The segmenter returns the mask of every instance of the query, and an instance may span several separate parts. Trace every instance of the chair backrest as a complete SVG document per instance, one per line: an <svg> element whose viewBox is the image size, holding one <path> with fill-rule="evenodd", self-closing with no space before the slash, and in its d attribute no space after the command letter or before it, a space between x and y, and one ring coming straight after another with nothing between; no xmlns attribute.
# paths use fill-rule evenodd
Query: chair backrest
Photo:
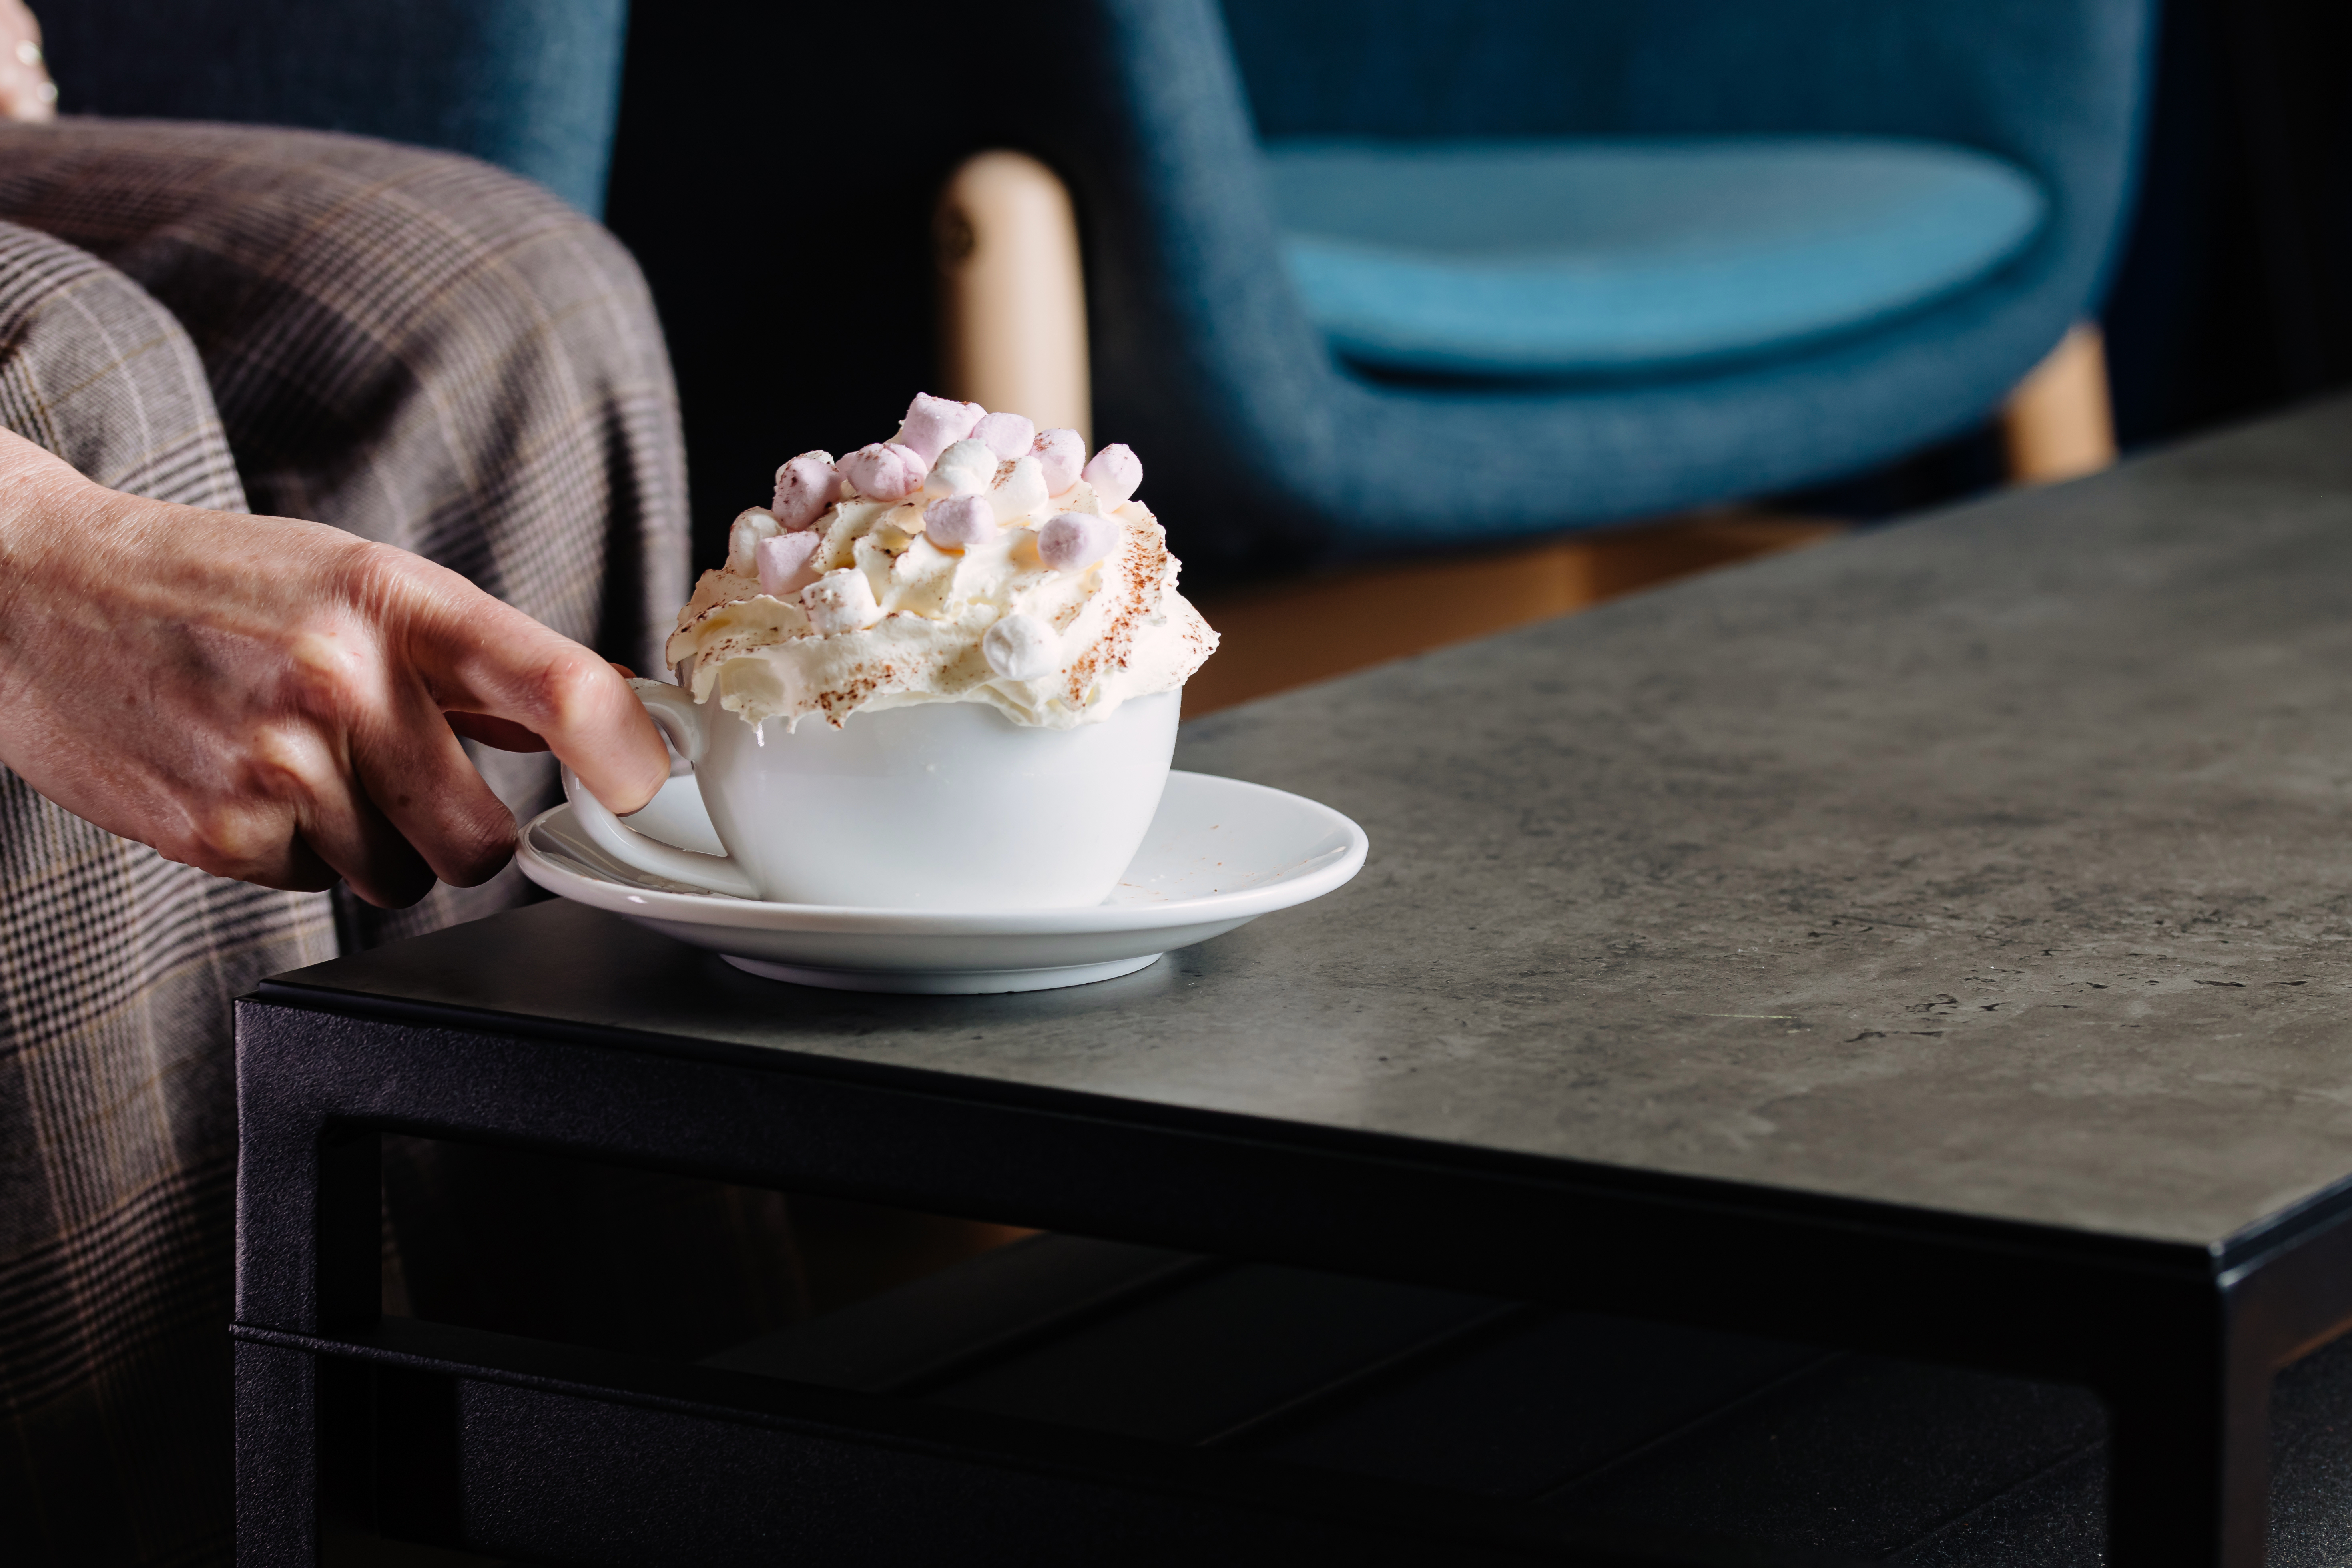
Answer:
<svg viewBox="0 0 2352 1568"><path fill-rule="evenodd" d="M1260 136L1487 137L1614 134L1840 133L1917 136L1960 142L2011 157L2064 187L2079 144L2110 141L2110 102L2137 95L2149 0L1222 0L1234 54Z"/></svg>
<svg viewBox="0 0 2352 1568"><path fill-rule="evenodd" d="M469 153L540 182L591 215L601 214L618 101L627 0L58 0L38 7L63 110L115 116L199 119L332 129Z"/></svg>

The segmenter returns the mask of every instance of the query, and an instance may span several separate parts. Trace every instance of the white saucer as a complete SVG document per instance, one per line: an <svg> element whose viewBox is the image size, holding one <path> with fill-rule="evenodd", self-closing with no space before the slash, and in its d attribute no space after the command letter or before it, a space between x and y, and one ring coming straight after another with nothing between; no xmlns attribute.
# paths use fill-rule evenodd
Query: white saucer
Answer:
<svg viewBox="0 0 2352 1568"><path fill-rule="evenodd" d="M1219 936L1263 915L1312 900L1348 882L1365 862L1368 838L1352 820L1318 803L1274 789L1212 775L1173 771L1143 846L1111 897L1100 905L1042 910L942 912L753 901L688 888L625 867L599 850L574 822L568 804L541 814L523 833L519 864L538 886L721 954L740 970L800 984L845 990L968 994L1046 989L1105 980L1142 969L1165 952ZM682 848L720 852L691 776L678 776L629 825Z"/></svg>

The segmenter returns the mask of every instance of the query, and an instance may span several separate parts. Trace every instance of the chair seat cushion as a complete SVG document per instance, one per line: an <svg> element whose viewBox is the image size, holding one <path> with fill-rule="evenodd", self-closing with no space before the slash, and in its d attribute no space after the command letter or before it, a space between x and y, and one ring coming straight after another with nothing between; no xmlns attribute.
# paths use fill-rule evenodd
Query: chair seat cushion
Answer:
<svg viewBox="0 0 2352 1568"><path fill-rule="evenodd" d="M1872 324L1966 288L2024 249L2045 218L2049 202L2033 178L2002 160L1957 146L1907 140L1815 138L1402 142L1285 139L1265 148L1286 264L1310 315L1342 357L1376 369L1486 376L1607 376L1676 371L1767 354Z"/></svg>

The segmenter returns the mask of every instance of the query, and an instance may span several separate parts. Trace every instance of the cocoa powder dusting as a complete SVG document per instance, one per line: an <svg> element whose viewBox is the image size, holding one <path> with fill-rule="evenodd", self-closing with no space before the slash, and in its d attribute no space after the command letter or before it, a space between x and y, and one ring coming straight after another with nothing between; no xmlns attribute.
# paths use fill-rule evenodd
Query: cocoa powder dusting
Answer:
<svg viewBox="0 0 2352 1568"><path fill-rule="evenodd" d="M1118 603L1100 638L1069 667L1067 677L1068 700L1074 707L1082 707L1098 675L1108 669L1124 669L1129 662L1139 626L1157 606L1158 590L1165 574L1169 557L1159 529L1128 523L1118 562Z"/></svg>
<svg viewBox="0 0 2352 1568"><path fill-rule="evenodd" d="M864 667L839 686L818 693L815 698L827 725L835 729L845 728L845 718L876 694L893 689L903 689L908 684L900 675L895 663L886 661L877 667Z"/></svg>

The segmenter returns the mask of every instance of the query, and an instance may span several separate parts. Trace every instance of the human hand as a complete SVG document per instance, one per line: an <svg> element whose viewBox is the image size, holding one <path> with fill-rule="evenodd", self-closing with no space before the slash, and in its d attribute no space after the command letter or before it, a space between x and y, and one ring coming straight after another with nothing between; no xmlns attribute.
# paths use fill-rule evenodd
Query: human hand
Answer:
<svg viewBox="0 0 2352 1568"><path fill-rule="evenodd" d="M552 749L605 804L623 814L644 805L668 776L667 752L624 679L595 655L425 559L316 523L217 512L129 497L94 484L34 445L0 431L0 761L59 805L107 829L215 874L297 890L328 888L340 877L372 904L414 903L439 879L464 887L493 876L512 855L515 821L467 760L453 729L504 749Z"/></svg>
<svg viewBox="0 0 2352 1568"><path fill-rule="evenodd" d="M0 117L17 121L46 122L55 119L58 90L49 76L42 49L40 26L22 0L0 0Z"/></svg>

